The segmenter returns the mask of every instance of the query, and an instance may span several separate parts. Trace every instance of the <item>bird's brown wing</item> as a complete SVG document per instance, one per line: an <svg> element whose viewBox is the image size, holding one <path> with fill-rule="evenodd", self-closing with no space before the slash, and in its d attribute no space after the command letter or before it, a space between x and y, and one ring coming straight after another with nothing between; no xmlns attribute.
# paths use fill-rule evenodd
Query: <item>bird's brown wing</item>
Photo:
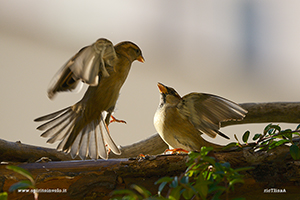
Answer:
<svg viewBox="0 0 300 200"><path fill-rule="evenodd" d="M51 100L57 92L68 91L80 90L83 82L89 85L94 86L98 85L101 77L108 77L110 72L114 71L114 66L117 60L117 56L113 44L109 40L101 38L97 40L94 44L84 47L67 62L56 74L53 78L48 88L48 96Z"/></svg>
<svg viewBox="0 0 300 200"><path fill-rule="evenodd" d="M232 120L242 120L245 115L248 112L237 104L231 101L221 97L214 95L202 93L190 93L182 98L181 102L178 106L180 113L189 119L192 124L202 133L204 133L213 138L218 134L226 138L229 138L219 131L220 126L220 122Z"/></svg>

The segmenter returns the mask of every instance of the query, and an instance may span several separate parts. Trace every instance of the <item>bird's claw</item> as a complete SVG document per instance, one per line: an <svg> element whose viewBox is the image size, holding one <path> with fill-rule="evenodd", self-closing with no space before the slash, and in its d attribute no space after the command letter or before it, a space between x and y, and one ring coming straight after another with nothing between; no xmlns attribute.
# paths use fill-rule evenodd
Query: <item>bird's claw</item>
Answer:
<svg viewBox="0 0 300 200"><path fill-rule="evenodd" d="M190 152L181 148L176 148L174 149L166 149L164 153L165 154L168 152L170 152L170 154L175 154L184 153L188 153Z"/></svg>
<svg viewBox="0 0 300 200"><path fill-rule="evenodd" d="M115 122L127 124L126 121L117 119L113 116L111 114L112 121L111 119L110 123Z"/></svg>

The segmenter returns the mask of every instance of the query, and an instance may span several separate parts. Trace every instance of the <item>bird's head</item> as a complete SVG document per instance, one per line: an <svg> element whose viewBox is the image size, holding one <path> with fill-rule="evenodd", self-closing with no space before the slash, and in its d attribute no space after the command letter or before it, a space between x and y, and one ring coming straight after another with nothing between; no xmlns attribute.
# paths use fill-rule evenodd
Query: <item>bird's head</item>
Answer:
<svg viewBox="0 0 300 200"><path fill-rule="evenodd" d="M121 52L132 62L136 60L140 62L144 63L145 61L144 57L142 56L142 52L140 48L135 44L129 41L124 41L126 42L122 42L116 45L115 44L115 48L117 52Z"/></svg>
<svg viewBox="0 0 300 200"><path fill-rule="evenodd" d="M182 98L180 96L173 88L169 87L166 86L161 83L158 83L157 85L159 89L159 91L161 95L161 105L165 104L172 105L176 105L180 102Z"/></svg>

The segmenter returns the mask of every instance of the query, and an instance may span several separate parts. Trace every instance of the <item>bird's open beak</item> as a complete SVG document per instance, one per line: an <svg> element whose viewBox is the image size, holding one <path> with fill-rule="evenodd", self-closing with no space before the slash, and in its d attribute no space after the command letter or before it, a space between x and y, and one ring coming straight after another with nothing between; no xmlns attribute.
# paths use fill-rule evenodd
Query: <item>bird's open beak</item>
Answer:
<svg viewBox="0 0 300 200"><path fill-rule="evenodd" d="M137 59L138 61L144 63L145 61L145 60L141 54Z"/></svg>
<svg viewBox="0 0 300 200"><path fill-rule="evenodd" d="M159 92L163 94L166 94L167 93L167 89L166 86L162 85L164 84L158 83L157 85L159 89Z"/></svg>

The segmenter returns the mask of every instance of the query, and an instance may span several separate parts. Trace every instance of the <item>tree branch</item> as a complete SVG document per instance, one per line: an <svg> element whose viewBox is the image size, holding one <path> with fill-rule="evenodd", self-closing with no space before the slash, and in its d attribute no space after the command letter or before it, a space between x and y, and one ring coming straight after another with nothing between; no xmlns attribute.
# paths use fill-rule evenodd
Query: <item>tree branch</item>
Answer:
<svg viewBox="0 0 300 200"><path fill-rule="evenodd" d="M225 122L220 125L223 127L236 124L259 123L281 122L294 123L300 123L300 102L276 102L272 103L248 103L240 104L244 109L248 110L247 115L244 120L240 121L233 121ZM45 148L22 144L20 143L8 142L0 139L0 160L3 161L26 162L34 162L42 157L48 157L52 160L55 161L72 160L70 156L65 154L66 153L59 152L54 149ZM133 144L121 147L122 154L118 156L112 153L108 156L111 158L126 158L138 156L140 154L147 154L154 155L162 153L168 146L165 144L157 133L146 139Z"/></svg>
<svg viewBox="0 0 300 200"><path fill-rule="evenodd" d="M246 103L240 104L243 108L247 110L248 112L246 116L243 120L239 121L230 121L222 123L221 124L222 127L238 124L259 123L281 122L290 123L300 123L300 102L272 102L270 103Z"/></svg>

